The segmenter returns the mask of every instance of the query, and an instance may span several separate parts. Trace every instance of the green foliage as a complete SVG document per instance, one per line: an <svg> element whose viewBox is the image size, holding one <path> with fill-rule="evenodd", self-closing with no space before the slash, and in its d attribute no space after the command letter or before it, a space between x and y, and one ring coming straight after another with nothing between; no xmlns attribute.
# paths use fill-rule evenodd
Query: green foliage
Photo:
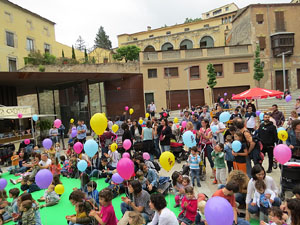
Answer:
<svg viewBox="0 0 300 225"><path fill-rule="evenodd" d="M96 64L96 60L94 56L93 56L91 60L92 65L93 64Z"/></svg>
<svg viewBox="0 0 300 225"><path fill-rule="evenodd" d="M125 62L137 60L139 59L139 56L140 48L134 45L129 45L127 46L121 47L117 49L117 53L113 55L113 59L120 61L125 60Z"/></svg>
<svg viewBox="0 0 300 225"><path fill-rule="evenodd" d="M46 131L51 129L52 127L53 122L49 120L39 120L37 123L37 127L42 131Z"/></svg>
<svg viewBox="0 0 300 225"><path fill-rule="evenodd" d="M261 66L260 53L260 48L258 44L255 52L254 70L254 74L253 78L259 82L264 76L263 69L262 64Z"/></svg>
<svg viewBox="0 0 300 225"><path fill-rule="evenodd" d="M72 46L72 59L75 59L76 60L75 50L73 44Z"/></svg>
<svg viewBox="0 0 300 225"><path fill-rule="evenodd" d="M109 37L104 30L104 29L101 25L96 35L96 37L94 41L94 45L96 49L96 47L107 49L111 49L112 48L112 44L110 40L109 41Z"/></svg>
<svg viewBox="0 0 300 225"><path fill-rule="evenodd" d="M86 48L84 50L84 59L85 63L88 63L89 60Z"/></svg>
<svg viewBox="0 0 300 225"><path fill-rule="evenodd" d="M68 58L64 57L63 59L63 57L58 59L57 60L57 64L59 65L74 64L79 64L79 63L76 59Z"/></svg>
<svg viewBox="0 0 300 225"><path fill-rule="evenodd" d="M217 83L216 79L216 75L214 67L211 63L209 65L208 63L207 69L208 73L207 77L208 75L208 80L207 84L210 88L214 88L215 87Z"/></svg>
<svg viewBox="0 0 300 225"><path fill-rule="evenodd" d="M185 24L188 23L200 21L203 19L201 18L193 18L195 19L191 18L186 18L184 22Z"/></svg>
<svg viewBox="0 0 300 225"><path fill-rule="evenodd" d="M62 52L62 58L65 58L64 51L63 49Z"/></svg>
<svg viewBox="0 0 300 225"><path fill-rule="evenodd" d="M56 62L56 57L55 56L48 53L45 53L44 56L44 64L49 65L57 63Z"/></svg>
<svg viewBox="0 0 300 225"><path fill-rule="evenodd" d="M85 42L81 36L79 36L75 44L75 48L78 50L83 51L85 48L86 50L86 47Z"/></svg>
<svg viewBox="0 0 300 225"><path fill-rule="evenodd" d="M29 65L27 64L34 65L49 65L56 64L56 58L55 56L48 53L46 53L42 55L39 50L35 52L30 52L27 57L24 57L24 59L25 65Z"/></svg>
<svg viewBox="0 0 300 225"><path fill-rule="evenodd" d="M45 66L43 65L39 65L39 71L41 72L45 72Z"/></svg>

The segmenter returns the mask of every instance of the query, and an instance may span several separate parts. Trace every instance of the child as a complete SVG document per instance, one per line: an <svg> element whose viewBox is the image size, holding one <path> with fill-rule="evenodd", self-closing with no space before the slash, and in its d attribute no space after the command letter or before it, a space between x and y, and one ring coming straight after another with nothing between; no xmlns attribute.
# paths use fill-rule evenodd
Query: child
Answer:
<svg viewBox="0 0 300 225"><path fill-rule="evenodd" d="M21 185L20 189L23 191L24 191L28 190L29 186L28 186L27 182L29 178L29 175L28 175L24 177L23 178L21 181Z"/></svg>
<svg viewBox="0 0 300 225"><path fill-rule="evenodd" d="M66 218L68 221L75 217L76 219L80 219L88 217L87 212L86 214L87 209L86 202L81 202L77 203L75 207L76 215L74 216L66 216ZM69 224L70 225L74 225L76 224L70 221Z"/></svg>
<svg viewBox="0 0 300 225"><path fill-rule="evenodd" d="M15 170L16 172L19 166L19 155L18 155L16 150L15 152L14 150L13 155L11 158L11 163L12 163L10 168L8 170L10 173L11 174L15 173Z"/></svg>
<svg viewBox="0 0 300 225"><path fill-rule="evenodd" d="M97 183L95 181L91 181L87 183L87 197L94 199L97 205L98 208L99 205L99 193L96 189L97 187Z"/></svg>
<svg viewBox="0 0 300 225"><path fill-rule="evenodd" d="M77 155L73 154L70 159L69 164L70 166L68 172L68 177L74 178L78 178L78 176L77 161L78 161L76 156Z"/></svg>
<svg viewBox="0 0 300 225"><path fill-rule="evenodd" d="M41 154L41 152L38 146L36 145L33 149L33 153L37 153Z"/></svg>
<svg viewBox="0 0 300 225"><path fill-rule="evenodd" d="M128 220L129 225L141 225L145 224L145 221L141 213L134 211L130 211L129 214L129 222Z"/></svg>
<svg viewBox="0 0 300 225"><path fill-rule="evenodd" d="M58 160L58 158L54 157L52 157L51 160L52 162L49 168L49 169L53 175L60 175L61 173L61 166Z"/></svg>
<svg viewBox="0 0 300 225"><path fill-rule="evenodd" d="M120 155L118 151L116 150L113 152L111 151L110 146L109 144L109 150L108 154L105 153L104 155L108 158L110 162L108 168L111 170L113 170L117 168L118 161L120 160Z"/></svg>
<svg viewBox="0 0 300 225"><path fill-rule="evenodd" d="M62 162L63 166L61 170L61 174L64 176L68 176L68 171L70 166L69 161L63 154L61 157L60 155L60 161Z"/></svg>
<svg viewBox="0 0 300 225"><path fill-rule="evenodd" d="M87 186L87 185L90 181L90 180L89 176L85 173L83 172L82 174L81 172L80 179L81 184L80 189L81 191L87 194L88 193ZM78 188L73 188L73 191L78 190Z"/></svg>
<svg viewBox="0 0 300 225"><path fill-rule="evenodd" d="M191 153L188 160L189 165L190 169L190 174L193 186L195 186L194 180L196 177L197 182L197 186L200 187L201 187L200 182L200 174L199 176L200 169L199 165L201 161L200 157L197 153L197 147L195 146L191 148Z"/></svg>
<svg viewBox="0 0 300 225"><path fill-rule="evenodd" d="M36 224L35 213L35 212L32 206L33 204L31 200L24 200L26 201L22 201L22 203L20 205L20 211L22 211L22 217L21 222L22 220L22 225L34 225Z"/></svg>
<svg viewBox="0 0 300 225"><path fill-rule="evenodd" d="M225 185L226 183L226 170L225 161L224 148L224 144L220 143L216 145L215 146L213 151L211 154L214 161L214 163L216 170L216 175L217 183Z"/></svg>
<svg viewBox="0 0 300 225"><path fill-rule="evenodd" d="M175 196L175 201L176 205L174 206L175 208L179 206L180 206L180 204L182 200L185 195L185 193L179 193L179 194ZM184 176L182 179L182 184L181 182L182 187L180 187L184 189L189 186L190 186L190 181L189 177Z"/></svg>
<svg viewBox="0 0 300 225"><path fill-rule="evenodd" d="M198 202L198 211L195 221L195 225L205 225L206 223L206 219L204 214L205 204L206 206L206 201L202 200L203 201Z"/></svg>
<svg viewBox="0 0 300 225"><path fill-rule="evenodd" d="M60 199L59 195L54 191L55 187L52 183L51 185L49 185L48 189L45 191L44 198L46 202L46 204L40 206L40 208L52 206L58 204L58 203Z"/></svg>
<svg viewBox="0 0 300 225"><path fill-rule="evenodd" d="M60 144L58 141L55 146L55 152L56 150L55 156L58 160L60 156Z"/></svg>
<svg viewBox="0 0 300 225"><path fill-rule="evenodd" d="M101 210L100 212L97 212L93 210L92 209L88 216L92 216L100 223L98 224L113 225L117 225L118 220L117 220L114 209L112 205L111 201L113 198L113 194L110 189L106 188L102 190L101 190L99 194L99 199Z"/></svg>
<svg viewBox="0 0 300 225"><path fill-rule="evenodd" d="M62 183L60 180L60 175L54 175L53 178L52 184L55 186L59 184L63 184Z"/></svg>
<svg viewBox="0 0 300 225"><path fill-rule="evenodd" d="M256 206L257 205L260 209L260 213L259 218L260 216L260 221L267 221L268 209L272 207L272 203L274 202L274 198L276 197L275 193L271 190L270 189L266 189L266 185L264 181L262 180L257 180L255 183L255 191L253 201L251 204L252 206ZM266 195L271 195L270 199L266 197Z"/></svg>
<svg viewBox="0 0 300 225"><path fill-rule="evenodd" d="M233 170L233 164L234 156L232 154L232 137L231 135L227 135L225 140L226 140L224 148L225 154L225 159L227 164L228 174Z"/></svg>
<svg viewBox="0 0 300 225"><path fill-rule="evenodd" d="M20 193L20 190L17 188L13 188L9 190L9 198L11 198L14 200L9 204L11 205L6 206L5 209L6 213L10 216L11 219L13 213L18 213L18 207L17 203L18 197Z"/></svg>
<svg viewBox="0 0 300 225"><path fill-rule="evenodd" d="M32 193L36 191L39 191L40 189L35 182L35 178L33 177L29 177L28 181L27 182L28 187L27 192L28 193Z"/></svg>
<svg viewBox="0 0 300 225"><path fill-rule="evenodd" d="M281 225L285 224L283 217L283 211L278 207L272 207L269 211L269 223L263 222L265 221L260 221L260 225Z"/></svg>
<svg viewBox="0 0 300 225"><path fill-rule="evenodd" d="M245 144L242 144L242 146L240 150L236 152L232 151L232 154L234 157L233 165L235 170L240 170L247 174L246 163L246 156L248 155L247 150L247 148ZM243 138L243 133L242 133L239 131L237 131L234 135L234 139L238 141L242 142Z"/></svg>
<svg viewBox="0 0 300 225"><path fill-rule="evenodd" d="M195 220L197 213L197 200L194 194L194 192L193 187L186 187L185 190L185 196L182 200L181 206L182 210L177 219L181 225L192 225L195 221Z"/></svg>
<svg viewBox="0 0 300 225"><path fill-rule="evenodd" d="M68 146L68 148L66 152L67 159L70 159L73 153L74 153L73 148L73 143L69 143Z"/></svg>
<svg viewBox="0 0 300 225"><path fill-rule="evenodd" d="M292 191L294 195L293 199L294 198L300 199L300 185L296 185L293 189L293 191Z"/></svg>
<svg viewBox="0 0 300 225"><path fill-rule="evenodd" d="M49 154L49 158L55 157L56 153L56 151L54 147L55 146L51 146L51 147L48 151L47 153Z"/></svg>

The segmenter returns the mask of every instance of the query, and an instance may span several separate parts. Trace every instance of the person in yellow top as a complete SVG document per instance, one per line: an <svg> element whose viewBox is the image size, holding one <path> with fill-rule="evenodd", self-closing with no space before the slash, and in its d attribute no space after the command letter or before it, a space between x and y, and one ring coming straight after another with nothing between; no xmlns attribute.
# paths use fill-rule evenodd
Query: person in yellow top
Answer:
<svg viewBox="0 0 300 225"><path fill-rule="evenodd" d="M87 211L86 208L85 202L80 202L76 204L75 211L76 211L76 215L70 216L66 216L66 219L71 222L70 223L68 223L72 225L76 223L74 223L70 221L72 218L81 219L88 217L87 213L85 212Z"/></svg>
<svg viewBox="0 0 300 225"><path fill-rule="evenodd" d="M11 158L11 163L12 161L11 167L7 170L11 173L15 173L13 172L16 171L19 167L19 154L18 156L16 150L15 152L14 150L13 155Z"/></svg>

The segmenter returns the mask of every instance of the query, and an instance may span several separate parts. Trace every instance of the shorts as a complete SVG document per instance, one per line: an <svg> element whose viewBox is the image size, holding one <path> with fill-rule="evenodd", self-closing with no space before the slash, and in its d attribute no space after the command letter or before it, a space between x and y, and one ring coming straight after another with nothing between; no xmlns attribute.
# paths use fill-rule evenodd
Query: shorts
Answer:
<svg viewBox="0 0 300 225"><path fill-rule="evenodd" d="M234 161L233 164L234 170L238 170L242 171L246 174L247 174L247 170L246 163L238 163Z"/></svg>

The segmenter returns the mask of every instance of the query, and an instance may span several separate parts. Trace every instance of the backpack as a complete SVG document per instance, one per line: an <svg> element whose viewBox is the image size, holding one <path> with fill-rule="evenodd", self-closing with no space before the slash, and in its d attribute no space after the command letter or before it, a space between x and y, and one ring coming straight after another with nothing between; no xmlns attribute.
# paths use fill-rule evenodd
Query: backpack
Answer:
<svg viewBox="0 0 300 225"><path fill-rule="evenodd" d="M150 161L152 162L154 166L156 171L159 172L161 170L161 166L156 162L154 161Z"/></svg>
<svg viewBox="0 0 300 225"><path fill-rule="evenodd" d="M252 161L253 159L254 165L262 163L262 162L264 159L264 153L263 155L262 150L263 146L261 141L259 137L258 138L258 133L257 131L253 134L250 133L252 137L252 139L255 144L254 148L253 149L250 153L249 156ZM244 139L246 139L245 137L244 135Z"/></svg>

